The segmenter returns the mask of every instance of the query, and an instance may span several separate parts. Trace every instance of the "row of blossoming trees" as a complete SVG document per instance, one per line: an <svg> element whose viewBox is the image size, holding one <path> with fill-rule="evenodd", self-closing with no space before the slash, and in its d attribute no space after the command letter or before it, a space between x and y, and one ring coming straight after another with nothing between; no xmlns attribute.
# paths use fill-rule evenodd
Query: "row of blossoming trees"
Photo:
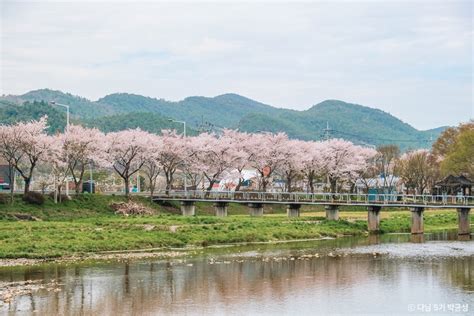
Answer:
<svg viewBox="0 0 474 316"><path fill-rule="evenodd" d="M162 175L166 180L166 191L171 190L176 173L185 174L191 185L197 188L199 183L206 183L208 191L224 176L232 174L239 180L235 190L239 190L243 182L243 171L250 168L256 170L259 190L265 191L275 178L284 180L287 192L294 190L296 181L304 179L308 190L313 192L315 182L319 179L329 183L331 192L335 192L342 183L350 184L367 175L371 169L379 154L375 149L355 145L345 140L335 139L318 142L289 139L284 133L273 134L269 133L250 134L226 129L221 135L205 133L195 136L185 138L173 131L164 130L160 136L138 129L107 133L73 124L63 133L52 135L46 133L47 117L39 120L0 126L0 155L23 180L25 194L30 190L31 181L38 166L47 166L55 180L55 188L60 191L68 176L74 181L77 194L81 190L85 172L90 164L114 171L123 179L125 194L129 194L130 178L140 170L147 175L151 196L154 192L158 176Z"/></svg>

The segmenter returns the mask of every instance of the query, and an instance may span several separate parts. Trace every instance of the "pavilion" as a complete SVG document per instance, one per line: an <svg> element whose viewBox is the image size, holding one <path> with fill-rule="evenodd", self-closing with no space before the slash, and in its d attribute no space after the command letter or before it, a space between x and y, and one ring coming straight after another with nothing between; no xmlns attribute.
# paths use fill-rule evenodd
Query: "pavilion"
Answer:
<svg viewBox="0 0 474 316"><path fill-rule="evenodd" d="M473 191L474 182L469 179L463 175L458 176L450 175L440 181L436 183L433 188L434 194L441 195L461 195L468 196L472 195Z"/></svg>

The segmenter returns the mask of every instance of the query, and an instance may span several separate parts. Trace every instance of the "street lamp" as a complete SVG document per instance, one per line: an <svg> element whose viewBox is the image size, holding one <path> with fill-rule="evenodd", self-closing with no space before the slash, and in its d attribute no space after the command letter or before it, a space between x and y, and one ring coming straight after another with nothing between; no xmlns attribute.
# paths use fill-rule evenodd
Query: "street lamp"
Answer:
<svg viewBox="0 0 474 316"><path fill-rule="evenodd" d="M186 123L185 121L181 121L170 119L168 119L169 122L178 123L184 124L183 125L183 135L186 140ZM187 179L186 174L187 173L183 172L184 176L184 188L185 194L187 191Z"/></svg>
<svg viewBox="0 0 474 316"><path fill-rule="evenodd" d="M67 112L66 123L66 132L69 131L70 119L70 106L68 105L63 104L55 102L56 101L50 101L51 106L52 105L56 105L61 106L65 108L66 108Z"/></svg>
<svg viewBox="0 0 474 316"><path fill-rule="evenodd" d="M56 101L50 101L50 104L60 106L66 108L67 113L66 118L66 124L65 131L66 133L69 132L70 119L70 106L68 105L63 104L55 102ZM69 181L66 177L66 195L69 196Z"/></svg>
<svg viewBox="0 0 474 316"><path fill-rule="evenodd" d="M185 139L186 137L186 123L185 121L181 121L170 119L168 119L169 122L178 123L184 124L183 125L183 135Z"/></svg>

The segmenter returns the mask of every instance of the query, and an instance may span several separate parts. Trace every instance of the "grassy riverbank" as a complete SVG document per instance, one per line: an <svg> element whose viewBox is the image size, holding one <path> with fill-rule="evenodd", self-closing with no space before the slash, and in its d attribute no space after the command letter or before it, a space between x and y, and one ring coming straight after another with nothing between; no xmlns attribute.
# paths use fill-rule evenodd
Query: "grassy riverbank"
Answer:
<svg viewBox="0 0 474 316"><path fill-rule="evenodd" d="M162 205L149 202L146 198L136 198L137 201L153 209L156 215L144 217L123 217L116 215L110 207L111 202L123 201L123 197L86 195L60 204L54 204L50 199L42 206L29 205L17 198L14 205L0 204L0 258L49 258L104 251L144 249L175 247L200 246L245 242L260 242L315 238L328 236L355 235L366 234L366 210L362 208L342 208L340 214L341 218L338 222L325 221L322 207L303 207L301 218L289 219L285 214L285 205L266 208L266 216L262 218L250 218L246 206L234 204L229 207L229 217L219 218L213 216L212 204L205 203L197 204L197 217L183 217L179 215L179 205L174 203ZM457 216L455 210L426 210L425 215L425 231L457 228ZM410 213L406 210L389 210L382 211L381 227L383 232L408 232L410 228ZM26 216L36 220L17 220Z"/></svg>

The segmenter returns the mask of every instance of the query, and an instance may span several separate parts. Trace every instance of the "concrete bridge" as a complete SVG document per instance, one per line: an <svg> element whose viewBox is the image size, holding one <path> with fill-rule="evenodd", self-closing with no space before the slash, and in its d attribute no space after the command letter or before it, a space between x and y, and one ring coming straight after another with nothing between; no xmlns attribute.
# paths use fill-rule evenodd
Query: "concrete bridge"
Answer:
<svg viewBox="0 0 474 316"><path fill-rule="evenodd" d="M443 208L456 209L458 214L458 235L470 235L470 226L469 217L470 209L474 207L474 196L421 195L377 194L314 193L294 192L290 193L274 192L244 192L222 191L172 191L167 194L161 191L154 197L154 201L169 201L173 200L181 202L181 211L184 216L195 216L195 202L213 202L216 216L227 216L228 203L248 204L250 216L263 216L263 208L265 204L287 204L287 216L292 217L299 217L301 205L325 205L327 220L339 220L339 206L362 206L367 207L368 215L368 230L372 233L380 232L380 212L383 207L402 207L411 209L411 234L424 234L423 215L425 208Z"/></svg>

